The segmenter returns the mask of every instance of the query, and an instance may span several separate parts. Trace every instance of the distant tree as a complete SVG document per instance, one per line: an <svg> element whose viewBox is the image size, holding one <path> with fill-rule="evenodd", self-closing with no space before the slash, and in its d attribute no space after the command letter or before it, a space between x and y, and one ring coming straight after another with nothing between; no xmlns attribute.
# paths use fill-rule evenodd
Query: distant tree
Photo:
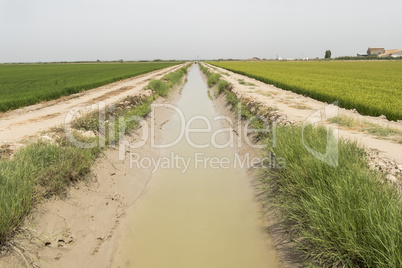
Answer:
<svg viewBox="0 0 402 268"><path fill-rule="evenodd" d="M325 58L327 59L331 58L331 50L326 50L325 54Z"/></svg>

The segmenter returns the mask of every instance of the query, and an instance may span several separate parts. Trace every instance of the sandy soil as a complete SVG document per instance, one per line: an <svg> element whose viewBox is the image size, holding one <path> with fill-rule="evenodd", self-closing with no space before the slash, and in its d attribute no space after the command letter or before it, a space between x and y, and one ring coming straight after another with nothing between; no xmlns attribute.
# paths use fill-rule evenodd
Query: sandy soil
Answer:
<svg viewBox="0 0 402 268"><path fill-rule="evenodd" d="M328 104L288 91L264 83L254 79L219 68L214 66L208 65L212 71L222 74L223 78L233 85L233 92L240 98L247 102L273 108L272 116L279 122L290 123L298 122L302 123L308 120L325 122L327 118L335 115L324 114L324 109ZM400 177L402 170L402 145L389 140L380 139L368 134L339 128L339 137L356 141L362 146L366 147L373 155L378 153L378 157L372 156L375 166L381 170L385 170L393 174L391 175ZM389 121L381 117L362 116L353 110L340 109L336 109L338 114L358 119L362 121L367 121L382 126L402 130L402 122ZM249 85L240 84L239 80L243 81ZM316 112L321 110L321 114Z"/></svg>
<svg viewBox="0 0 402 268"><path fill-rule="evenodd" d="M129 95L133 96L142 94L141 90L152 79L158 79L167 73L182 67L182 65L178 65L151 72L146 74L123 80L97 88L86 91L66 97L51 101L42 103L5 113L0 113L0 145L10 144L13 145L27 139L37 136L40 132L64 123L67 114L72 108L79 107L86 107L102 101L107 105L116 102L120 99Z"/></svg>

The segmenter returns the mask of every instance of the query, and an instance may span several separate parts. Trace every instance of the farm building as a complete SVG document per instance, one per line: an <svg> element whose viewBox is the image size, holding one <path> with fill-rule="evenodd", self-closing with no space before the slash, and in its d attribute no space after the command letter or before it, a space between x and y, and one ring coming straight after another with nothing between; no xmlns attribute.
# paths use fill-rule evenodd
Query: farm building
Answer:
<svg viewBox="0 0 402 268"><path fill-rule="evenodd" d="M392 49L390 50L384 50L386 51L382 54L378 55L380 57L401 57L402 55L402 49Z"/></svg>
<svg viewBox="0 0 402 268"><path fill-rule="evenodd" d="M367 54L370 55L378 55L383 54L385 53L385 49L383 48L373 48L369 47L367 51Z"/></svg>
<svg viewBox="0 0 402 268"><path fill-rule="evenodd" d="M386 50L383 48L373 48L369 47L367 51L367 54L359 53L358 56L375 55L376 55L379 57L401 57L402 55L402 49L394 49Z"/></svg>

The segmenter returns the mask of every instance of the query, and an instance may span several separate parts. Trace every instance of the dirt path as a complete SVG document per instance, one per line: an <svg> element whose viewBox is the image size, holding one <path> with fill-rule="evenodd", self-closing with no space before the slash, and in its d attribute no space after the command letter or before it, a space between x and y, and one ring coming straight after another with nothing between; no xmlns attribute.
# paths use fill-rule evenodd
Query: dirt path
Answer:
<svg viewBox="0 0 402 268"><path fill-rule="evenodd" d="M102 101L107 105L116 102L120 99L130 95L140 95L143 88L151 79L158 79L167 73L176 70L183 65L178 65L151 72L146 74L127 79L66 97L51 101L0 114L0 146L6 144L14 144L23 140L34 137L40 132L64 123L67 114L73 107L85 107Z"/></svg>
<svg viewBox="0 0 402 268"><path fill-rule="evenodd" d="M303 123L307 120L325 122L325 116L321 117L317 111L322 111L327 107L332 107L325 103L288 91L276 87L242 75L220 68L207 64L215 72L222 74L223 78L233 85L233 92L245 101L269 107L274 108L273 116L281 122L299 122ZM340 127L339 134L340 138L350 139L356 141L361 145L367 148L372 152L378 153L378 157L375 164L381 169L386 169L395 175L402 173L402 145L390 140L380 139L372 135L356 131L351 131ZM402 122L397 122L389 121L380 117L363 116L354 111L341 108L336 110L336 113L362 121L366 121L383 127L387 127L402 130Z"/></svg>

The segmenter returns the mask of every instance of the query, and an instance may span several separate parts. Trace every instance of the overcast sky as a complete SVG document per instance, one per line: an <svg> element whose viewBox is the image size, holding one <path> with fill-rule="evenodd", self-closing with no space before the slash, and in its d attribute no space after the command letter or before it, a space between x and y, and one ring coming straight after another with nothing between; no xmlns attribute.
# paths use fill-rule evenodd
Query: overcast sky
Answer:
<svg viewBox="0 0 402 268"><path fill-rule="evenodd" d="M384 0L380 1L366 0L339 0L335 1L321 0L211 0L192 1L188 0L155 1L116 0L0 0L0 62L74 61L81 60L111 60L194 59L199 55L200 59L231 58L247 59L255 56L262 58L275 58L277 54L283 58L323 57L326 49L330 49L333 56L354 55L358 52L365 52L368 47L402 48L402 0Z"/></svg>

